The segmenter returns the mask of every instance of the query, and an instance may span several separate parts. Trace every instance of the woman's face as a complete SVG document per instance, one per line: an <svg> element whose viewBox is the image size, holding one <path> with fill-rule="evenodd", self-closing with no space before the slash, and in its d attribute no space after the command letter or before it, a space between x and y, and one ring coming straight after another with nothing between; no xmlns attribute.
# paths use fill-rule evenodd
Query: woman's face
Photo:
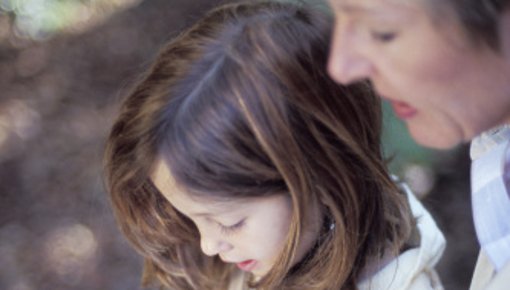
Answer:
<svg viewBox="0 0 510 290"><path fill-rule="evenodd" d="M194 222L199 231L201 240L200 242L203 253L209 256L217 255L226 263L234 263L242 270L253 273L257 278L265 275L272 267L286 243L293 211L289 195L280 195L258 198L223 200L199 198L194 198L178 188L175 184L168 168L164 162L159 161L151 177L154 184L175 209ZM305 231L298 249L297 258L295 262L299 261L314 244L320 228L320 215L317 211L317 220L308 222L309 229Z"/></svg>
<svg viewBox="0 0 510 290"><path fill-rule="evenodd" d="M484 130L510 121L510 50L508 46L510 35L510 12L503 16L502 30L503 50L500 54L482 46L476 46L468 41L451 11L445 11L450 15L434 17L431 9L425 1L381 0L329 0L336 14L335 28L329 63L329 71L332 77L339 82L346 84L362 79L370 79L378 93L383 98L391 102L397 116L406 122L407 126L415 140L424 145L437 148L449 148L463 141L468 141Z"/></svg>

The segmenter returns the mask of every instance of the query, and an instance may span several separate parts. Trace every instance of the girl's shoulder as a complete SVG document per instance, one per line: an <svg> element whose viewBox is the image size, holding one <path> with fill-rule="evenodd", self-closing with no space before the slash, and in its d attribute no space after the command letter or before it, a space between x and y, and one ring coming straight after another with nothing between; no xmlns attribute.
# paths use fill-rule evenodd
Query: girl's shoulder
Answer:
<svg viewBox="0 0 510 290"><path fill-rule="evenodd" d="M443 288L437 275L434 268L441 257L443 253L446 243L444 236L431 215L406 184L393 177L395 181L406 196L408 200L413 216L416 220L416 235L412 238L416 240L412 242L415 246L403 252L371 277L370 277L357 284L360 290L388 289L411 290L439 290Z"/></svg>
<svg viewBox="0 0 510 290"><path fill-rule="evenodd" d="M227 290L252 290L247 286L247 282L249 278L250 275L245 272L236 269L236 270L232 272L230 280L229 287Z"/></svg>

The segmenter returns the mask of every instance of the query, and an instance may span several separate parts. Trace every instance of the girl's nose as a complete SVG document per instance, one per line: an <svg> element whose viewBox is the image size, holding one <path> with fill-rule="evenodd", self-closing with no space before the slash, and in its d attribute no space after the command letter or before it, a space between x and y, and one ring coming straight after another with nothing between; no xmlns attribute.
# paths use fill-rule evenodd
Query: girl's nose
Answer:
<svg viewBox="0 0 510 290"><path fill-rule="evenodd" d="M230 243L220 238L218 238L207 236L201 235L201 248L203 253L208 256L212 256L230 251L233 247Z"/></svg>

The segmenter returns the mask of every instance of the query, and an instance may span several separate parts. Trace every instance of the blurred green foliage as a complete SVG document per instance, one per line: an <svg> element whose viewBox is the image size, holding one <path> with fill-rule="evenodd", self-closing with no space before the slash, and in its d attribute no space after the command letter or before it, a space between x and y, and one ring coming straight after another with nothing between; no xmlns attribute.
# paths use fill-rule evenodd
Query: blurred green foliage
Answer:
<svg viewBox="0 0 510 290"><path fill-rule="evenodd" d="M135 0L0 0L0 12L8 14L12 17L14 26L16 33L20 36L37 40L44 39L60 31L72 29L80 29L80 26L85 26L90 22L91 18L96 18L102 14L109 12L110 8L115 8L136 2Z"/></svg>
<svg viewBox="0 0 510 290"><path fill-rule="evenodd" d="M11 13L14 17L16 27L21 35L36 39L43 38L64 28L70 23L84 16L85 11L82 1L38 0L1 0L0 7L3 11Z"/></svg>
<svg viewBox="0 0 510 290"><path fill-rule="evenodd" d="M387 102L383 102L383 150L386 158L390 159L391 161L389 165L392 172L400 175L404 169L405 165L410 164L417 164L428 167L431 167L435 160L436 151L419 145L411 137L404 122L397 118L394 114L390 106Z"/></svg>

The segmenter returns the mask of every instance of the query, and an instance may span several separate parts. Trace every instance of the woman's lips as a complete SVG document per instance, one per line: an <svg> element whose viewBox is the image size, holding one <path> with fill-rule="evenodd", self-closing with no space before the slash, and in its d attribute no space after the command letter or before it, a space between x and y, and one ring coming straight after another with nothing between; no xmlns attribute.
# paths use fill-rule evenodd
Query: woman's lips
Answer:
<svg viewBox="0 0 510 290"><path fill-rule="evenodd" d="M396 116L401 119L404 120L409 119L415 116L418 112L415 108L404 102L400 101L389 100L394 111Z"/></svg>
<svg viewBox="0 0 510 290"><path fill-rule="evenodd" d="M257 261L255 260L247 260L236 264L238 268L239 268L244 271L248 272L252 270L256 267L257 263Z"/></svg>

